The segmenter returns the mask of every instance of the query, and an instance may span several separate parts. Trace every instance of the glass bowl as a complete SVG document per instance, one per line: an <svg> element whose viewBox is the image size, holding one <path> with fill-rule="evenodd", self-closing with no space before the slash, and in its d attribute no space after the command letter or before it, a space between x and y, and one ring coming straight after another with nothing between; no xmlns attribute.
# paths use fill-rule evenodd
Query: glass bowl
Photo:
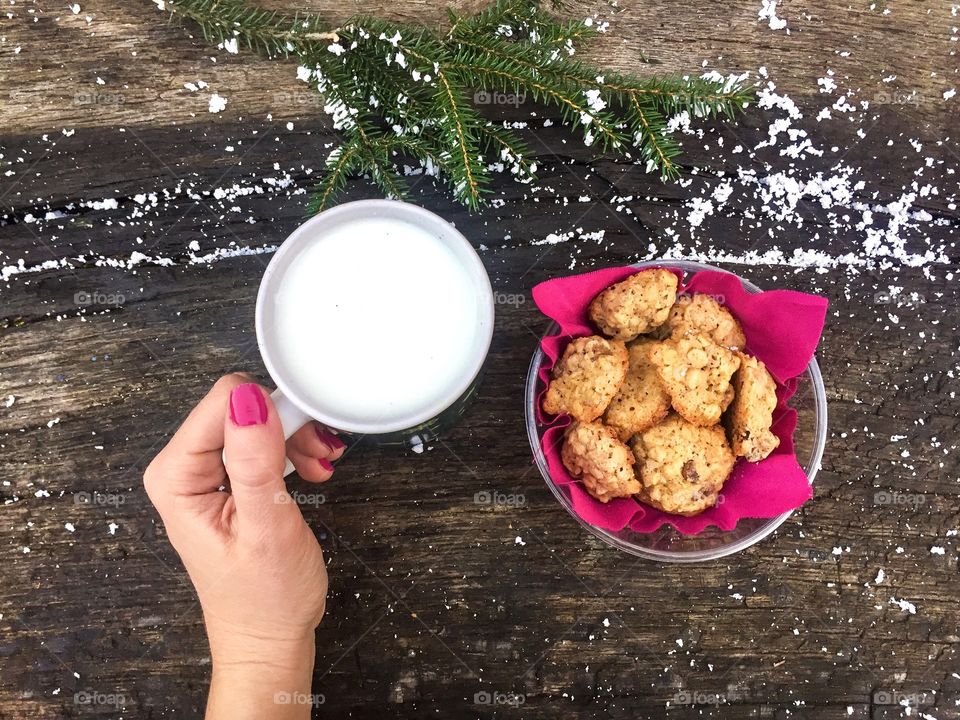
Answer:
<svg viewBox="0 0 960 720"><path fill-rule="evenodd" d="M526 426L535 461L546 483L558 501L584 528L609 545L634 555L662 562L687 563L714 560L743 550L759 542L779 527L794 511L789 511L772 518L744 518L729 532L710 526L697 535L683 535L668 524L651 533L640 533L627 529L617 532L608 531L585 522L574 511L568 497L551 477L541 445L541 438L546 428L536 420L535 404L540 387L538 372L546 357L538 344L528 371L525 392ZM794 438L795 450L798 461L812 484L819 469L825 445L827 428L827 411L825 389L818 364L814 357L799 378L797 392L788 403L799 413ZM721 268L702 263L679 260L660 260L634 264L636 268L655 267L671 267L680 269L689 274L704 270L729 272ZM760 288L737 276L746 290L752 293L761 292ZM544 335L556 334L558 326L553 322Z"/></svg>

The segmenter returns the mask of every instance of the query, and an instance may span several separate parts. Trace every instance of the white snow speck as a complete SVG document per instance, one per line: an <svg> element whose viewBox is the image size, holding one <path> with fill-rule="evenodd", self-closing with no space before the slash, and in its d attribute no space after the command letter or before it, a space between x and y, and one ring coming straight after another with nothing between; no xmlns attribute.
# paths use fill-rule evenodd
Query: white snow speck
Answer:
<svg viewBox="0 0 960 720"><path fill-rule="evenodd" d="M697 197L693 197L688 205L691 209L687 216L687 219L691 226L696 227L700 226L707 215L713 214L714 209L713 202Z"/></svg>
<svg viewBox="0 0 960 720"><path fill-rule="evenodd" d="M787 20L777 17L776 12L777 0L761 0L762 4L758 14L758 20L768 20L769 27L773 30L778 30L785 29L787 25Z"/></svg>
<svg viewBox="0 0 960 720"><path fill-rule="evenodd" d="M224 110L227 104L227 99L222 97L215 93L209 98L208 111L211 113L218 113Z"/></svg>
<svg viewBox="0 0 960 720"><path fill-rule="evenodd" d="M733 186L728 182L723 182L715 188L712 194L713 199L716 200L719 205L723 205L730 197L733 191Z"/></svg>
<svg viewBox="0 0 960 720"><path fill-rule="evenodd" d="M830 93L835 90L837 86L834 80L831 77L827 76L818 79L817 82L820 87L820 93Z"/></svg>
<svg viewBox="0 0 960 720"><path fill-rule="evenodd" d="M916 614L916 608L914 604L906 600L902 599L899 600L895 598L891 597L889 603L897 606L904 612L908 612L910 614Z"/></svg>

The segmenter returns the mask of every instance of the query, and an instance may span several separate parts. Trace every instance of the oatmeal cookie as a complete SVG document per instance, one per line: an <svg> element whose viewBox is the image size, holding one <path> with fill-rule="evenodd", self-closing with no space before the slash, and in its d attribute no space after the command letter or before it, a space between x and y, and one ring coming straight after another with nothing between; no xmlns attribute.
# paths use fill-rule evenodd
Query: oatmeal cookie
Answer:
<svg viewBox="0 0 960 720"><path fill-rule="evenodd" d="M565 466L572 475L581 479L587 491L595 498L605 504L612 498L631 496L640 490L640 484L636 478L633 466L634 456L630 449L618 439L613 430L599 423L576 423L567 431L560 455Z"/></svg>
<svg viewBox="0 0 960 720"><path fill-rule="evenodd" d="M680 296L671 309L666 321L657 331L658 336L664 339L671 336L675 337L690 334L704 334L719 345L734 350L742 350L746 344L746 339L741 326L731 313L711 296L702 294Z"/></svg>
<svg viewBox="0 0 960 720"><path fill-rule="evenodd" d="M671 414L665 421L635 436L630 444L636 459L636 469L642 488L638 494L640 500L663 511L687 516L699 514L717 503L718 496L735 463L735 457L727 443L723 430L720 426L702 427L691 424L676 414Z"/></svg>
<svg viewBox="0 0 960 720"><path fill-rule="evenodd" d="M670 398L650 358L650 353L658 342L641 338L628 346L629 364L626 377L619 391L609 405L602 420L616 432L621 440L625 441L633 435L654 425L666 416L670 408Z"/></svg>
<svg viewBox="0 0 960 720"><path fill-rule="evenodd" d="M696 425L709 426L718 423L724 410L729 406L734 394L730 381L731 377L740 365L740 356L718 345L705 336L699 334L675 337L655 347L651 352L651 358L665 387L671 398L672 407L686 420Z"/></svg>
<svg viewBox="0 0 960 720"><path fill-rule="evenodd" d="M733 379L735 397L730 407L728 418L732 447L735 454L743 457L752 462L760 461L770 455L779 445L779 438L771 432L772 416L777 403L775 382L762 361L741 353L741 364Z"/></svg>
<svg viewBox="0 0 960 720"><path fill-rule="evenodd" d="M543 409L550 414L568 414L581 422L590 422L600 417L623 383L628 367L628 353L624 342L604 339L598 335L573 339L567 346L562 356L552 369L552 378L543 401Z"/></svg>
<svg viewBox="0 0 960 720"><path fill-rule="evenodd" d="M618 340L629 341L659 326L665 321L676 298L678 279L674 273L663 269L652 269L638 272L621 282L611 286L596 296L589 306L589 318L606 335Z"/></svg>

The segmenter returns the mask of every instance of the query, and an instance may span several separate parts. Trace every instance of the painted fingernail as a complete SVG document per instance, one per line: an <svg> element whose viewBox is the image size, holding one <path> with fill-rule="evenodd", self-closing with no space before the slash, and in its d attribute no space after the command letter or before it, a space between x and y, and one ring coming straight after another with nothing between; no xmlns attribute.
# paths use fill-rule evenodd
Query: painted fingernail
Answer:
<svg viewBox="0 0 960 720"><path fill-rule="evenodd" d="M331 473L334 472L334 466L330 462L325 459L318 459L318 462L322 468L326 471Z"/></svg>
<svg viewBox="0 0 960 720"><path fill-rule="evenodd" d="M333 451L335 452L345 447L345 443L338 437L332 433L316 424L315 426L315 431L319 439Z"/></svg>
<svg viewBox="0 0 960 720"><path fill-rule="evenodd" d="M231 393L229 406L231 421L238 426L248 426L264 424L267 420L268 414L267 405L260 389L256 384L250 383L237 386Z"/></svg>

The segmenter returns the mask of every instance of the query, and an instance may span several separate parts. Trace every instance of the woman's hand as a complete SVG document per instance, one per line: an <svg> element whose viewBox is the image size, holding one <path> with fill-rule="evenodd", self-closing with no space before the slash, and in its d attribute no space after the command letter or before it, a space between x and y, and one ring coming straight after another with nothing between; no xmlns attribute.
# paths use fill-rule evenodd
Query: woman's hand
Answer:
<svg viewBox="0 0 960 720"><path fill-rule="evenodd" d="M149 496L162 518L171 542L181 557L198 594L210 642L214 672L207 717L309 717L309 704L295 700L308 698L314 658L314 631L324 612L328 578L320 546L285 487L282 475L287 454L303 479L324 483L332 473L331 461L343 455L343 442L313 423L301 429L285 445L281 425L268 393L242 374L223 377L190 414L176 434L145 471L144 482Z"/></svg>

